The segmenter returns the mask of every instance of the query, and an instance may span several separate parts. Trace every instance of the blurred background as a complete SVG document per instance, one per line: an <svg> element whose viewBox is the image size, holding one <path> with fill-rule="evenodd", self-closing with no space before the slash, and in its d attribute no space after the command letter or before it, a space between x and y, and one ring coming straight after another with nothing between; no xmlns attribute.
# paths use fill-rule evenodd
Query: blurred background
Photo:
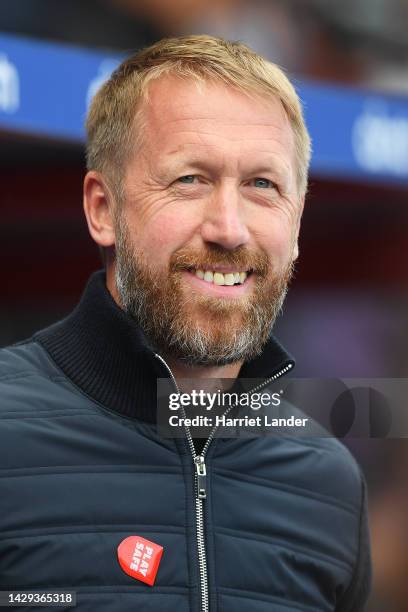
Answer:
<svg viewBox="0 0 408 612"><path fill-rule="evenodd" d="M98 252L88 235L82 210L82 181L84 174L83 122L90 97L123 56L168 34L207 33L241 40L283 67L295 82L304 103L314 147L309 193L304 214L299 265L276 334L297 358L297 376L362 377L408 377L408 297L408 0L133 0L2 0L0 16L0 238L2 285L0 308L0 346L15 342L67 314L76 303L90 273L101 266ZM407 485L408 451L406 440L345 440L363 466L369 485L375 585L369 612L400 612L408 610L408 489Z"/></svg>

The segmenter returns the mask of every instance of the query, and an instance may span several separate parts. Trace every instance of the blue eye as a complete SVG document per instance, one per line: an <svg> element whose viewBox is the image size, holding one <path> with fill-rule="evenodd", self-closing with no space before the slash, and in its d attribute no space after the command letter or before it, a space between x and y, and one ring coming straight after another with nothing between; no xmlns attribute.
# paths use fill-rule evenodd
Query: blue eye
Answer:
<svg viewBox="0 0 408 612"><path fill-rule="evenodd" d="M254 182L255 187L261 188L265 188L274 187L274 184L268 179L260 178L256 178L255 177Z"/></svg>
<svg viewBox="0 0 408 612"><path fill-rule="evenodd" d="M186 184L190 184L194 182L195 176L196 175L186 175L179 178L178 181Z"/></svg>

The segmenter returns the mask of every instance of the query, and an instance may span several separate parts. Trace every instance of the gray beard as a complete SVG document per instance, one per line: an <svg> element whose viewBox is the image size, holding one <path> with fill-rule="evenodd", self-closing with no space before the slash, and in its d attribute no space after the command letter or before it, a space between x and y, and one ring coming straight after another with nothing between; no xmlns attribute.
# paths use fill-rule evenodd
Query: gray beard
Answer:
<svg viewBox="0 0 408 612"><path fill-rule="evenodd" d="M135 254L131 248L127 229L119 219L116 230L116 284L122 307L139 325L156 351L165 355L169 355L191 366L220 366L253 359L260 354L270 335L274 323L282 308L293 269L292 263L283 275L268 282L267 293L265 293L265 280L257 282L253 297L243 308L243 320L236 330L229 327L231 302L220 298L192 295L190 300L182 291L180 284L180 272L173 271L164 278L159 278L140 254ZM196 301L205 311L212 323L209 329L202 329L193 316L187 316L186 308L190 301ZM219 249L219 253L224 253L224 261L229 252Z"/></svg>

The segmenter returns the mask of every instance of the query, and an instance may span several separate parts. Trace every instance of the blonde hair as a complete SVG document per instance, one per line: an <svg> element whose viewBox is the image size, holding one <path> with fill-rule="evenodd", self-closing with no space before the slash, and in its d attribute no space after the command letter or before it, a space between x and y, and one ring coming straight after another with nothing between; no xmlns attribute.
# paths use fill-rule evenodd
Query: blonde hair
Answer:
<svg viewBox="0 0 408 612"><path fill-rule="evenodd" d="M258 95L264 98L272 96L280 100L290 121L294 135L297 170L297 185L300 196L306 194L308 170L311 152L310 138L304 122L301 103L294 88L282 70L275 64L266 60L244 44L204 35L192 35L164 39L140 51L123 62L97 92L91 103L86 123L87 135L86 157L88 170L96 170L102 173L119 200L122 196L122 177L123 169L132 152L140 144L143 133L142 116L142 103L148 98L147 86L151 81L164 75L171 74L186 79L194 79L199 82L208 81L218 81L245 93Z"/></svg>

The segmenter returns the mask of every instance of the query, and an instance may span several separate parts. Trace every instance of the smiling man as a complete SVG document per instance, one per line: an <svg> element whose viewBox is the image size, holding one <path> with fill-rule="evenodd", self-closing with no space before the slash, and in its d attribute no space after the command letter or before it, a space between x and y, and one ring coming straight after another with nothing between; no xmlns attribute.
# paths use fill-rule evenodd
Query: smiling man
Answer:
<svg viewBox="0 0 408 612"><path fill-rule="evenodd" d="M115 301L134 317L159 351L165 354L176 371L191 375L191 366L223 366L219 374L236 376L243 361L258 355L269 335L271 326L281 307L297 250L297 238L304 197L297 184L295 141L290 122L280 101L274 97L264 98L238 90L216 81L185 80L175 75L166 75L150 83L148 100L142 106L134 130L143 120L142 143L131 153L123 173L121 186L123 193L118 203L109 197L102 170L89 172L85 180L85 209L91 234L98 244L116 250L110 253L107 268L107 286ZM303 157L309 156L306 131L303 135ZM89 124L92 131L98 109L93 108Z"/></svg>
<svg viewBox="0 0 408 612"><path fill-rule="evenodd" d="M95 96L88 115L87 173L84 183L84 207L90 233L103 252L105 269L92 275L80 302L71 315L20 344L0 352L3 422L0 443L6 490L0 490L0 590L61 589L76 591L77 610L198 612L281 611L296 610L352 612L363 610L371 579L364 480L351 456L335 439L284 437L217 438L213 429L208 439L195 439L187 426L184 439L162 439L156 421L156 379L169 377L176 391L184 378L263 378L262 388L292 369L294 362L270 332L281 309L298 252L297 242L307 183L310 143L297 93L281 70L243 45L202 35L163 40L124 62Z"/></svg>

